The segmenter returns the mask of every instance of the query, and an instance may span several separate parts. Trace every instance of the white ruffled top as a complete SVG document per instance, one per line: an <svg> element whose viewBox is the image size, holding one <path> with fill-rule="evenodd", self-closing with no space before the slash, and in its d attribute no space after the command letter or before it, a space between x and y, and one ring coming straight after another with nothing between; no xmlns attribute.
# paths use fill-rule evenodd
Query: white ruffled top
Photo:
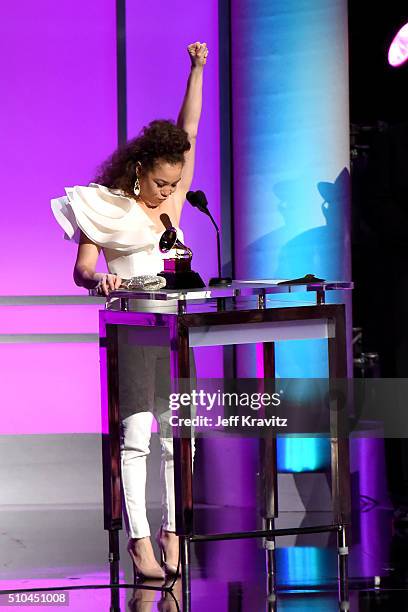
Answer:
<svg viewBox="0 0 408 612"><path fill-rule="evenodd" d="M135 201L117 190L112 190L92 182L88 187L80 186L65 189L66 196L51 199L51 207L56 220L65 232L65 238L79 243L80 229L93 242L102 247L109 272L117 274L125 279L144 274L157 274L163 270L163 259L169 256L160 252L158 243L163 232L157 231L154 223ZM180 240L184 240L182 231L177 227L177 234Z"/></svg>

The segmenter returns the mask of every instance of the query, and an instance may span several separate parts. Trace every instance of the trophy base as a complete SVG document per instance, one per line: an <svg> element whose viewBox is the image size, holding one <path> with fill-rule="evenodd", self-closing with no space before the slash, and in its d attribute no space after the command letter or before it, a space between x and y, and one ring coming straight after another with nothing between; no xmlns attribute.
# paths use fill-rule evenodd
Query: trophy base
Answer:
<svg viewBox="0 0 408 612"><path fill-rule="evenodd" d="M205 287L205 284L198 273L190 270L188 271L180 272L176 272L164 271L159 273L158 276L161 276L166 279L166 289L186 289L201 288Z"/></svg>
<svg viewBox="0 0 408 612"><path fill-rule="evenodd" d="M232 278L230 277L213 277L215 278L211 278L209 282L209 286L214 287L226 287L232 285Z"/></svg>

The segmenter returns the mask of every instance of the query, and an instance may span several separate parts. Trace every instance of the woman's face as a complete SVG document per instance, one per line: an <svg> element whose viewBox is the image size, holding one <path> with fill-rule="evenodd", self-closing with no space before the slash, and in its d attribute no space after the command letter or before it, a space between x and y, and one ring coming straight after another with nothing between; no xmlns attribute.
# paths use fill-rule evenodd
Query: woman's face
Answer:
<svg viewBox="0 0 408 612"><path fill-rule="evenodd" d="M144 172L142 167L139 172L140 190L140 198L148 205L152 207L157 207L169 197L175 191L180 180L183 166L182 163L171 164L162 159L158 159L155 164L152 170Z"/></svg>

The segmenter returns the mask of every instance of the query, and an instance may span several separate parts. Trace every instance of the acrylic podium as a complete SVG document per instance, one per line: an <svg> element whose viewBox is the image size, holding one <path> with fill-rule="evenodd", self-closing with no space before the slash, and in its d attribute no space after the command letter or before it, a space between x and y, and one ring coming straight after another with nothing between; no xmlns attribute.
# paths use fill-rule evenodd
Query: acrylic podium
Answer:
<svg viewBox="0 0 408 612"><path fill-rule="evenodd" d="M275 378L275 341L326 339L329 379L347 378L347 348L344 304L326 303L325 296L328 291L346 291L352 288L352 283L338 281L296 285L261 281L235 281L230 287L189 290L131 291L115 291L108 297L105 310L100 311L100 338L103 450L104 502L104 528L109 531L109 553L111 585L119 584L119 532L122 528L119 383L118 368L118 326L131 326L139 344L168 346L170 353L170 379L172 392L179 392L181 382L190 378L190 347L263 344L264 379ZM258 537L263 539L266 551L269 588L273 593L275 585L275 539L279 535L336 531L338 540L340 602L347 601L347 526L350 521L350 482L348 437L338 435L345 415L339 410L330 420L332 505L333 515L331 524L283 529L275 529L275 522L278 512L276 437L272 435L260 440L262 465L262 509L263 529L257 531L200 535L194 532L193 519L194 515L191 436L179 431L174 436L174 478L176 509L176 532L180 537L180 552L183 595L183 610L191 610L190 575L190 544L196 542ZM293 301L285 295L299 292L299 300Z"/></svg>

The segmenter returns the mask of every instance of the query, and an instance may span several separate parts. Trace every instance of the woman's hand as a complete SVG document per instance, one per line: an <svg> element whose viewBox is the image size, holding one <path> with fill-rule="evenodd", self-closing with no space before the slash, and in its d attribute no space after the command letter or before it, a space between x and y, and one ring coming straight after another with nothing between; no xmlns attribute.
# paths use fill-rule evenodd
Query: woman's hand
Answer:
<svg viewBox="0 0 408 612"><path fill-rule="evenodd" d="M207 43L194 42L196 43L189 44L187 48L191 61L193 67L202 67L206 64L208 53Z"/></svg>
<svg viewBox="0 0 408 612"><path fill-rule="evenodd" d="M98 295L103 295L108 296L110 292L115 290L119 288L122 282L122 278L114 274L107 274L97 273L94 278L99 281L97 285L96 285L95 289Z"/></svg>

